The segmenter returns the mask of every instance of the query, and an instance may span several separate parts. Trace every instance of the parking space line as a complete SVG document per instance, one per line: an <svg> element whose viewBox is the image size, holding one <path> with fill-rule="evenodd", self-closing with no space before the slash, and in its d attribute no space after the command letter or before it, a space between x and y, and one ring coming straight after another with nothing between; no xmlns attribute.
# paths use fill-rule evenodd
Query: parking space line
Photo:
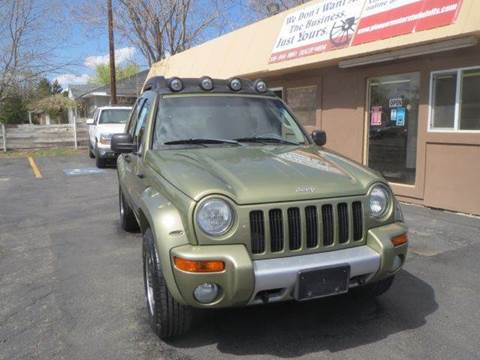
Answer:
<svg viewBox="0 0 480 360"><path fill-rule="evenodd" d="M40 179L38 178L43 178L42 174L36 163L33 158L34 157L28 156L28 160L34 174L35 178Z"/></svg>

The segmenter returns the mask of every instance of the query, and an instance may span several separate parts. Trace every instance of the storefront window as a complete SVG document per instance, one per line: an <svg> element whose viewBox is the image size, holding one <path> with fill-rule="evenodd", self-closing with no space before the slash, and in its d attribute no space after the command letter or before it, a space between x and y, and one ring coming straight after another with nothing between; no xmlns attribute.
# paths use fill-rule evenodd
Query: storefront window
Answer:
<svg viewBox="0 0 480 360"><path fill-rule="evenodd" d="M287 102L289 106L293 111L299 121L305 126L316 126L317 92L317 86L307 86L309 87L289 88L287 90Z"/></svg>
<svg viewBox="0 0 480 360"><path fill-rule="evenodd" d="M369 116L368 166L380 172L388 181L411 185L415 183L416 168L418 118L419 88L419 73L414 73L374 78L369 80L369 107L370 111Z"/></svg>
<svg viewBox="0 0 480 360"><path fill-rule="evenodd" d="M460 130L480 130L480 69L463 71L461 106L460 121Z"/></svg>
<svg viewBox="0 0 480 360"><path fill-rule="evenodd" d="M451 71L432 73L432 84L431 88L432 92L431 105L430 126L430 130L451 131L465 131L480 130L480 68L475 69L459 69Z"/></svg>
<svg viewBox="0 0 480 360"><path fill-rule="evenodd" d="M281 99L285 98L283 96L283 88L271 88L270 91L272 91L275 95Z"/></svg>
<svg viewBox="0 0 480 360"><path fill-rule="evenodd" d="M432 117L433 127L438 128L453 128L454 126L456 93L457 81L457 73L452 73L438 74L433 76L433 89L434 97L433 95Z"/></svg>

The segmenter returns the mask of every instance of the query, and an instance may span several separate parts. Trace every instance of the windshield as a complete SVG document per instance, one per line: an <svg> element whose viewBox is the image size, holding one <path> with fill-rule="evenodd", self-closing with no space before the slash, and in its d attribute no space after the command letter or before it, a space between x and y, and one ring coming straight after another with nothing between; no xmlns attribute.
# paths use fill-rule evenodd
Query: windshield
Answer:
<svg viewBox="0 0 480 360"><path fill-rule="evenodd" d="M181 140L215 139L249 141L253 141L257 137L260 143L266 139L279 139L281 143L304 144L306 140L301 130L280 100L274 98L232 95L191 95L187 96L168 96L163 98L160 103L156 121L154 139L154 148L165 145L172 145Z"/></svg>
<svg viewBox="0 0 480 360"><path fill-rule="evenodd" d="M108 110L103 110L101 113L100 118L98 123L101 124L124 124L128 121L131 110L127 109L112 109Z"/></svg>

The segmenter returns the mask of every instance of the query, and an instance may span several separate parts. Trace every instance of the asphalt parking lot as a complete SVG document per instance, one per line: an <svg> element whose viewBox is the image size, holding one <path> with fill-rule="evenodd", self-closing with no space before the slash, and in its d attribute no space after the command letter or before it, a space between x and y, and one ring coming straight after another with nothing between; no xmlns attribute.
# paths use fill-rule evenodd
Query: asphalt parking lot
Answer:
<svg viewBox="0 0 480 360"><path fill-rule="evenodd" d="M0 359L228 359L240 357L251 359L284 358L327 359L480 359L480 261L480 219L412 206L403 206L410 229L411 249L407 263L389 292L375 301L360 302L348 296L303 303L290 303L216 311L203 315L192 332L183 338L167 343L161 341L151 332L146 318L141 267L141 235L121 232L117 218L117 181L114 168L93 174L67 176L64 171L92 167L95 163L85 156L35 159L44 178L35 179L27 159L0 159Z"/></svg>

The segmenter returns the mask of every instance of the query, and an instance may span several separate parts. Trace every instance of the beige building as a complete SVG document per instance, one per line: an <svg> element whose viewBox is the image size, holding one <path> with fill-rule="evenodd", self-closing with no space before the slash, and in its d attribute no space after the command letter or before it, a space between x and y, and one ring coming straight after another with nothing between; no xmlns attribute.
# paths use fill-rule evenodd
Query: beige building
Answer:
<svg viewBox="0 0 480 360"><path fill-rule="evenodd" d="M250 78L264 78L289 105L307 129L321 128L327 132L327 147L379 171L385 176L400 199L429 206L480 215L480 44L480 0L324 0L311 2L230 33L155 64L150 71L149 77L156 75L187 77L210 76L216 78L239 76Z"/></svg>

